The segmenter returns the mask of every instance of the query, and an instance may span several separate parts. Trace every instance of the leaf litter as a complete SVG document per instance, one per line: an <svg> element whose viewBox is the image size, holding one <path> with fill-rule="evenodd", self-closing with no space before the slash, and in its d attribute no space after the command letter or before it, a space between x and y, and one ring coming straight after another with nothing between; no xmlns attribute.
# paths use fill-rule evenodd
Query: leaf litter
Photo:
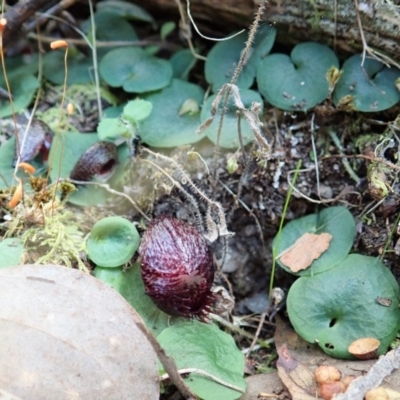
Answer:
<svg viewBox="0 0 400 400"><path fill-rule="evenodd" d="M330 242L332 238L331 234L324 232L320 234L305 233L290 247L283 252L279 257L281 262L287 266L293 273L308 268L314 260L318 259L329 247Z"/></svg>

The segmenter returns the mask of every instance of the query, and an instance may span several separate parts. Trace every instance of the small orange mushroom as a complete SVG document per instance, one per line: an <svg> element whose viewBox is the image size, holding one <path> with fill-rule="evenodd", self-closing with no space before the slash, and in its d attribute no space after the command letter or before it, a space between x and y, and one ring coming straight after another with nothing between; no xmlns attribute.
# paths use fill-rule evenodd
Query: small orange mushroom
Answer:
<svg viewBox="0 0 400 400"><path fill-rule="evenodd" d="M68 43L64 40L57 40L50 43L50 45L51 49L54 50L62 48L68 48Z"/></svg>

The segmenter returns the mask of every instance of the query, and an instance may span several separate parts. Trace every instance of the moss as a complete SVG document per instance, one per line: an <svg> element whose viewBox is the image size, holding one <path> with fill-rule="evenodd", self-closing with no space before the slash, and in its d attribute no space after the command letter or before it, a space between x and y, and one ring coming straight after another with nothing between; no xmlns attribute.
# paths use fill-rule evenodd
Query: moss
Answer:
<svg viewBox="0 0 400 400"><path fill-rule="evenodd" d="M22 236L24 246L23 261L29 261L37 259L35 264L53 264L64 265L68 267L76 267L80 270L88 273L89 270L82 260L80 254L84 249L84 235L76 223L73 222L73 212L63 210L46 217L44 226L37 226L27 229Z"/></svg>

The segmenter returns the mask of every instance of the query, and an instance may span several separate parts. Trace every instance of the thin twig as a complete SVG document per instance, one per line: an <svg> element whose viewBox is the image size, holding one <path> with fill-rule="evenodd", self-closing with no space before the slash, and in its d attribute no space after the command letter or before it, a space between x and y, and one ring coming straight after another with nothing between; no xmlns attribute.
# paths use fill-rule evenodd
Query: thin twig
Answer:
<svg viewBox="0 0 400 400"><path fill-rule="evenodd" d="M208 37L202 34L197 27L192 17L190 10L190 0L187 0L187 13L190 20L197 33L203 38L208 40L215 41L223 41L231 39L245 31L244 29L228 37L222 38L216 38Z"/></svg>
<svg viewBox="0 0 400 400"><path fill-rule="evenodd" d="M89 0L89 4L92 35L93 44L92 48L93 68L95 81L96 93L97 102L98 108L99 120L101 120L103 112L102 109L102 105L100 89L100 82L98 70L98 60L97 56L96 37L96 27L93 7L92 0Z"/></svg>
<svg viewBox="0 0 400 400"><path fill-rule="evenodd" d="M203 370L202 370L195 368L186 368L178 370L178 373L182 375L185 374L196 373L196 374L204 376L211 379L213 381L231 389L237 391L241 393L245 393L244 389L224 381ZM159 379L164 380L169 379L169 375L167 374L163 374Z"/></svg>
<svg viewBox="0 0 400 400"><path fill-rule="evenodd" d="M274 338L271 338L266 340L262 340L256 337L250 333L241 328L234 324L226 320L218 315L211 313L209 315L211 319L223 325L233 331L241 335L242 336L252 340L256 340L257 343L266 348L269 348L269 345L274 342Z"/></svg>
<svg viewBox="0 0 400 400"><path fill-rule="evenodd" d="M185 12L180 0L175 0L176 4L177 4L181 19L180 22L180 30L182 35L187 41L191 52L194 57L203 61L205 61L207 57L202 56L196 52L192 41L191 34L190 25L187 21ZM193 22L194 26L196 25Z"/></svg>
<svg viewBox="0 0 400 400"><path fill-rule="evenodd" d="M162 48L166 48L172 50L178 50L179 46L165 41L149 40L144 40L124 41L96 41L96 48L119 47L126 47L135 46L139 47L146 46L158 46ZM34 33L31 33L27 35L30 39L39 40L45 43L50 43L60 38L47 36L38 35ZM89 43L85 39L72 38L66 38L65 41L69 44L92 47L95 44Z"/></svg>
<svg viewBox="0 0 400 400"><path fill-rule="evenodd" d="M356 183L357 185L359 184L361 180L353 170L350 165L347 159L345 158L341 160L344 167L350 176ZM329 135L339 151L342 156L344 153L342 144L341 144L339 139L335 132L330 128L328 128L327 131Z"/></svg>
<svg viewBox="0 0 400 400"><path fill-rule="evenodd" d="M317 150L316 148L314 134L315 134L314 123L314 119L315 115L313 112L311 122L311 127L310 132L311 130L311 140L314 157L315 171L316 175L317 191L318 196L321 200L320 187L320 179L319 174L318 157Z"/></svg>
<svg viewBox="0 0 400 400"><path fill-rule="evenodd" d="M117 191L111 188L108 183L93 182L83 181L79 181L68 179L60 179L60 181L67 181L77 185L94 185L101 188L105 189L106 191L110 193L124 198L128 200L133 206L136 210L138 212L148 221L152 220L140 209L140 208L134 201L134 200L125 193ZM52 185L57 183L58 182L54 182Z"/></svg>
<svg viewBox="0 0 400 400"><path fill-rule="evenodd" d="M305 169L295 170L288 171L287 178L288 185L292 188L294 192L295 192L305 199L312 203L317 204L326 204L333 203L339 200L344 196L348 194L355 194L361 197L360 193L354 191L350 191L348 186L347 186L335 197L331 199L317 200L311 198L303 193L293 185L292 184L290 179L291 175L297 171L300 173L301 172L309 172L313 170L313 168L309 168Z"/></svg>

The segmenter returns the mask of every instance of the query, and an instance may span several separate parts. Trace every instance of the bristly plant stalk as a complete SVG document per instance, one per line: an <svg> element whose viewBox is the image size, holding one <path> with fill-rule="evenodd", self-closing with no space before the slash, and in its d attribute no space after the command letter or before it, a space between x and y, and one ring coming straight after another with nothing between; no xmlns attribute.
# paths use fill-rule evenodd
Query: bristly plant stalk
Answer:
<svg viewBox="0 0 400 400"><path fill-rule="evenodd" d="M238 63L231 80L231 85L235 84L245 64L248 59L249 53L259 26L263 13L265 9L265 0L260 2L254 21L251 26L249 34L244 50L243 50ZM227 89L225 93L224 99L218 126L218 131L216 144L214 148L213 169L214 173L213 179L215 183L217 179L217 164L220 146L219 145L222 128L224 120L225 113L226 115L229 98L231 93L231 89Z"/></svg>

